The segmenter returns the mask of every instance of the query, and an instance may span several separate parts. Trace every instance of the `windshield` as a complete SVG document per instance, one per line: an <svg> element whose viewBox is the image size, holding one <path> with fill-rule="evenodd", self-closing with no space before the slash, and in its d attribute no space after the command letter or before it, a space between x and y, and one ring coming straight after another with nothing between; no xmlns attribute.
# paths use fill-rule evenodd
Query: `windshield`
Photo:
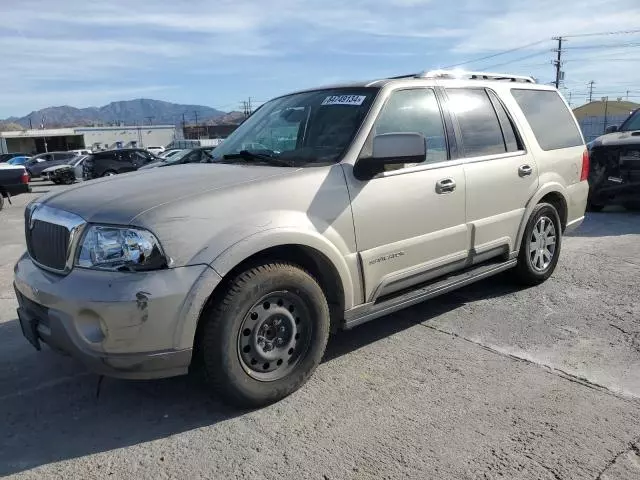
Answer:
<svg viewBox="0 0 640 480"><path fill-rule="evenodd" d="M11 159L6 163L13 165L24 165L28 159L27 157L15 157Z"/></svg>
<svg viewBox="0 0 640 480"><path fill-rule="evenodd" d="M633 112L630 116L621 126L620 131L631 131L640 130L640 109Z"/></svg>
<svg viewBox="0 0 640 480"><path fill-rule="evenodd" d="M358 130L369 109L378 90L374 88L343 88L312 91L295 94L275 99L263 105L217 148L213 152L214 161L248 161L269 163L267 159L277 159L274 165L291 164L292 166L325 165L338 161ZM240 155L240 152L249 152L255 156Z"/></svg>

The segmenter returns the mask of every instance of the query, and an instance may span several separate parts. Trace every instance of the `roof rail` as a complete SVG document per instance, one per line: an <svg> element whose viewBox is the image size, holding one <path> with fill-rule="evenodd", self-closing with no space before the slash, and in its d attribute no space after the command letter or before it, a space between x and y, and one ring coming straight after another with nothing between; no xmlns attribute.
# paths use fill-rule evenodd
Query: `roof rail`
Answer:
<svg viewBox="0 0 640 480"><path fill-rule="evenodd" d="M462 79L493 80L505 80L515 82L536 83L536 80L530 76L525 76L505 74L501 73L481 72L458 70L433 70L418 74L415 78L439 78Z"/></svg>

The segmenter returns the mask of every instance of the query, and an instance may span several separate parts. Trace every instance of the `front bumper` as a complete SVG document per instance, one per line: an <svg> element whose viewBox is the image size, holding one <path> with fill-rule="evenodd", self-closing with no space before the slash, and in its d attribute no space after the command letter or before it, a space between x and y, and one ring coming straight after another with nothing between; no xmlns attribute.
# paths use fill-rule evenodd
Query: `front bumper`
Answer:
<svg viewBox="0 0 640 480"><path fill-rule="evenodd" d="M195 325L204 301L204 295L198 292L203 278L207 279L207 288L211 287L212 270L207 266L194 266L137 273L104 272L75 268L66 277L50 273L37 267L26 253L15 266L14 284L19 305L18 311L24 331L34 333L36 346L41 340L56 350L72 355L94 372L114 377L143 379L173 376L186 373L191 362L193 338L185 335L185 331L195 332Z"/></svg>

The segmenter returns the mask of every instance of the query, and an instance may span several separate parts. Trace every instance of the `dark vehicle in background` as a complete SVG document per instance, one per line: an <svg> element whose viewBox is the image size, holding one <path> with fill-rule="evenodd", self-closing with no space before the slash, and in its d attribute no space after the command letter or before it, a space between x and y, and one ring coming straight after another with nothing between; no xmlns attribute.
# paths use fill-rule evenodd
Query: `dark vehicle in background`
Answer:
<svg viewBox="0 0 640 480"><path fill-rule="evenodd" d="M8 162L10 160L15 157L25 156L29 156L27 154L19 152L15 152L11 153L6 153L0 154L0 163L4 162Z"/></svg>
<svg viewBox="0 0 640 480"><path fill-rule="evenodd" d="M640 108L631 114L622 125L618 126L613 125L606 128L607 133L588 144L591 164L589 178L590 190L589 194L588 207L591 211L599 211L608 205L620 205L633 210L640 209Z"/></svg>
<svg viewBox="0 0 640 480"><path fill-rule="evenodd" d="M11 196L15 196L24 193L28 193L30 190L29 183L29 177L24 167L20 166L14 166L6 164L0 165L0 211L4 206L5 199L10 200Z"/></svg>
<svg viewBox="0 0 640 480"><path fill-rule="evenodd" d="M33 156L30 160L25 163L27 171L31 178L36 178L40 177L42 171L50 167L63 164L77 155L73 152L49 152Z"/></svg>
<svg viewBox="0 0 640 480"><path fill-rule="evenodd" d="M42 177L51 181L56 184L63 184L68 185L72 184L77 180L83 180L83 165L88 155L82 155L84 156L75 157L68 161L67 163L47 168L42 173Z"/></svg>
<svg viewBox="0 0 640 480"><path fill-rule="evenodd" d="M190 163L208 163L213 161L213 157L211 153L214 149L214 147L202 147L184 150L168 158L160 158L140 168L142 170L153 168Z"/></svg>
<svg viewBox="0 0 640 480"><path fill-rule="evenodd" d="M159 159L145 149L118 149L93 153L86 158L83 167L83 178L87 180L124 173L135 171L141 167Z"/></svg>

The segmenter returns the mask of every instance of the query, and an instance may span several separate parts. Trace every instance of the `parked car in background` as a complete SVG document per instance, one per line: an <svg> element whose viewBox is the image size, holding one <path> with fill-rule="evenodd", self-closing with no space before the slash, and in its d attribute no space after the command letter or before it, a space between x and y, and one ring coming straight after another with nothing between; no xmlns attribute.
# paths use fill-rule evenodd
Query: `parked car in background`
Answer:
<svg viewBox="0 0 640 480"><path fill-rule="evenodd" d="M83 164L88 155L84 155L82 156L74 157L64 164L50 167L42 171L41 176L45 179L49 180L56 184L66 184L68 185L73 183L77 180L83 180Z"/></svg>
<svg viewBox="0 0 640 480"><path fill-rule="evenodd" d="M588 144L591 163L589 179L590 188L588 208L593 211L600 211L607 205L621 205L628 209L636 210L640 208L640 109L633 112L620 126L607 126L608 133L596 139Z"/></svg>
<svg viewBox="0 0 640 480"><path fill-rule="evenodd" d="M186 374L192 364L200 367L213 392L235 407L262 406L281 400L305 383L323 358L330 330L349 329L381 316L397 322L391 313L510 269L515 280L526 285L539 285L552 275L560 257L563 235L582 223L588 192L589 158L578 123L557 89L522 76L472 72L436 71L288 94L267 102L213 151L213 162L172 169L162 168L93 183L91 188L74 187L38 198L25 211L27 252L18 260L13 273L23 335L38 349L42 341L67 352L98 373L138 379ZM562 276L546 290L563 289ZM246 151L245 145L260 145L263 151Z"/></svg>
<svg viewBox="0 0 640 480"><path fill-rule="evenodd" d="M72 158L76 156L73 152L53 152L43 153L32 157L24 164L31 178L36 178L40 177L42 171L49 167L63 164Z"/></svg>
<svg viewBox="0 0 640 480"><path fill-rule="evenodd" d="M144 149L118 149L93 153L86 158L83 164L83 178L86 180L134 171L151 162L159 160L156 156Z"/></svg>
<svg viewBox="0 0 640 480"><path fill-rule="evenodd" d="M16 152L12 152L14 153L6 153L0 154L0 163L9 161L13 158L21 156L29 156L24 153Z"/></svg>
<svg viewBox="0 0 640 480"><path fill-rule="evenodd" d="M71 152L75 154L76 155L88 155L92 153L92 151L88 149L76 149L72 150L69 150L69 152Z"/></svg>
<svg viewBox="0 0 640 480"><path fill-rule="evenodd" d="M169 158L177 154L183 150L184 149L171 148L173 149L168 149L158 155L159 158Z"/></svg>
<svg viewBox="0 0 640 480"><path fill-rule="evenodd" d="M157 155L165 151L165 147L161 146L151 146L146 148L147 150L148 151L155 155Z"/></svg>
<svg viewBox="0 0 640 480"><path fill-rule="evenodd" d="M29 181L29 177L24 167L17 165L11 165L3 162L0 166L0 210L2 210L4 206L5 200L11 201L10 198L20 194L30 192Z"/></svg>
<svg viewBox="0 0 640 480"><path fill-rule="evenodd" d="M5 162L5 163L16 166L23 166L32 158L29 156L16 156Z"/></svg>
<svg viewBox="0 0 640 480"><path fill-rule="evenodd" d="M140 168L142 170L153 168L190 163L208 163L213 161L212 153L214 149L213 147L200 147L202 148L197 148L182 150L168 158L161 158Z"/></svg>

